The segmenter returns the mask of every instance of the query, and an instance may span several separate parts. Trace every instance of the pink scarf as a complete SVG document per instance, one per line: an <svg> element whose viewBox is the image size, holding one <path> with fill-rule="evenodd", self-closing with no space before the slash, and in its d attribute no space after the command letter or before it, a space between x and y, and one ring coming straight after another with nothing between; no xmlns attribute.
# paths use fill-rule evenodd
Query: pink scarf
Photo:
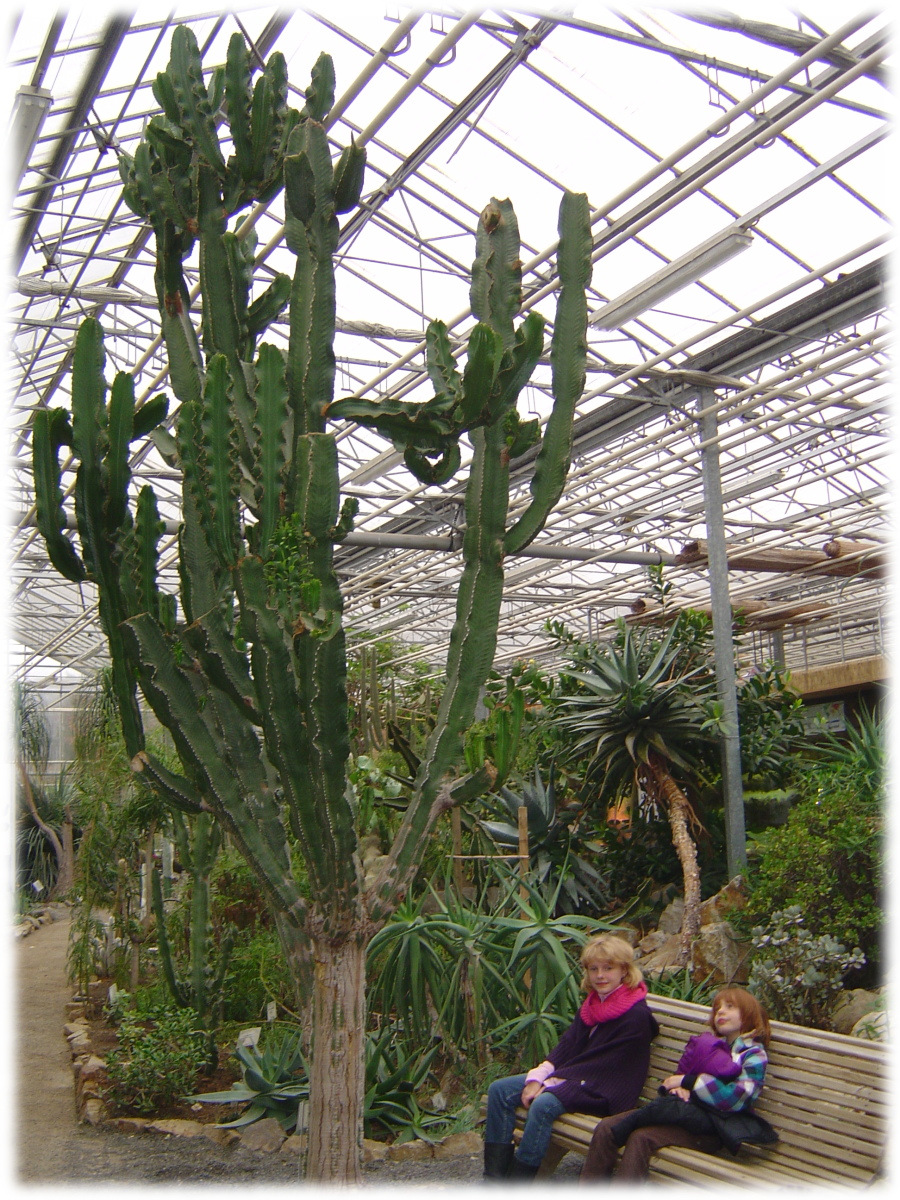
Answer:
<svg viewBox="0 0 900 1200"><path fill-rule="evenodd" d="M646 996L648 989L644 981L633 988L627 988L623 983L604 1000L593 990L588 993L580 1009L580 1015L585 1024L590 1026L617 1018L627 1011Z"/></svg>

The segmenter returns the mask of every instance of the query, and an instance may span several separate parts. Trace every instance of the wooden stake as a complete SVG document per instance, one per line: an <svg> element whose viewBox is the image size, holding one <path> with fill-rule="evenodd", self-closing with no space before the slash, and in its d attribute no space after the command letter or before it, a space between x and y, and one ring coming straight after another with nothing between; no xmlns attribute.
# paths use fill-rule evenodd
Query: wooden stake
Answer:
<svg viewBox="0 0 900 1200"><path fill-rule="evenodd" d="M520 878L524 881L529 869L530 861L528 831L528 813L526 805L519 805L517 817L518 825L519 859L519 870ZM524 885L520 887L520 895L523 900L527 897L527 890Z"/></svg>
<svg viewBox="0 0 900 1200"><path fill-rule="evenodd" d="M462 896L464 879L460 857L462 852L461 833L461 814L459 808L455 807L451 809L451 822L453 853L453 872L454 884L460 896Z"/></svg>

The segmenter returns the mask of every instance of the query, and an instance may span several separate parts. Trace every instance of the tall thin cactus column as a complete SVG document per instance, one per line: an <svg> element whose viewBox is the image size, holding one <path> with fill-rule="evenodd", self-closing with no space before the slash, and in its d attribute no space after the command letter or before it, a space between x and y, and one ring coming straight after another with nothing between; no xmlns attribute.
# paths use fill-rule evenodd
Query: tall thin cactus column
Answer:
<svg viewBox="0 0 900 1200"><path fill-rule="evenodd" d="M560 212L560 292L552 347L554 408L538 455L530 503L508 532L509 460L539 440L539 422L520 422L515 403L543 350L543 319L534 312L517 325L521 288L518 229L509 201L492 201L479 222L472 290L474 315L463 372L458 371L445 325L431 322L426 360L435 395L426 402L334 400L334 258L339 236L338 215L356 207L363 184L365 153L351 144L333 161L324 125L335 92L331 61L319 57L300 112L288 107L284 60L275 53L254 85L241 36L231 38L226 65L205 78L193 34L181 27L174 33L169 64L153 88L163 113L151 119L139 149L121 162L125 200L155 230L157 289L172 390L179 402L173 435L162 426L168 403L159 396L135 410L133 380L122 372L107 389L100 325L86 320L76 338L72 410L37 413L33 438L38 520L54 565L70 579L96 583L133 770L177 810L212 816L237 844L267 896L311 1026L311 1084L307 1176L319 1180L358 1181L363 1129L365 946L407 892L439 813L487 784L485 769L456 779L464 733L494 656L503 586L503 558L536 535L562 489L570 455L572 415L583 385L590 236L586 197L565 194ZM442 701L401 826L377 877L365 886L346 778L349 738L343 603L333 563L334 547L351 529L356 503L340 502L338 447L328 422L349 419L370 425L400 448L410 470L426 483L441 485L460 467L459 438L468 434L473 454L466 491L463 560ZM147 434L183 477L178 596L159 591L157 549L162 528L152 487L132 495L128 447ZM285 240L294 257L294 276L279 275L254 299L254 235L228 219L256 200L272 200L284 189ZM145 746L136 689L172 736L182 769L169 770ZM66 446L78 464L75 497L79 550L66 533L59 457ZM203 313L196 325L182 267L197 248ZM286 307L289 330L287 351L258 339ZM303 856L312 900L305 900L291 869L291 850ZM226 129L233 154L222 149Z"/></svg>

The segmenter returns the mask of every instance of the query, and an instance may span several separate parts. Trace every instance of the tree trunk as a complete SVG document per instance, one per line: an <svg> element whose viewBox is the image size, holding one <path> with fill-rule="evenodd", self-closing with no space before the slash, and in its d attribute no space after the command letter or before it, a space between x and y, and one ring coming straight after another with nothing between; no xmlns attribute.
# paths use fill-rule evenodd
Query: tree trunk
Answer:
<svg viewBox="0 0 900 1200"><path fill-rule="evenodd" d="M695 845L689 831L690 803L663 763L656 762L650 765L667 809L673 843L683 871L684 909L681 932L681 947L677 964L684 967L688 962L692 943L700 929L700 876Z"/></svg>
<svg viewBox="0 0 900 1200"><path fill-rule="evenodd" d="M74 824L71 806L67 804L64 809L64 817L61 830L62 836L62 856L54 892L56 894L64 895L73 887L75 874L74 832Z"/></svg>
<svg viewBox="0 0 900 1200"><path fill-rule="evenodd" d="M309 1181L356 1185L362 1183L361 1164L365 1075L365 968L367 936L358 926L340 940L322 937L313 940L314 971L312 1051L307 1159L305 1177Z"/></svg>

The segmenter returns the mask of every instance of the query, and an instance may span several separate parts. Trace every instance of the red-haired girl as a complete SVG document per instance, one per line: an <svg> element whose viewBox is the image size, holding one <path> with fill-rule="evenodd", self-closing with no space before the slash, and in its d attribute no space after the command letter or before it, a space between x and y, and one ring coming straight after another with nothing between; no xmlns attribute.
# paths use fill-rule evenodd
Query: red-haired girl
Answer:
<svg viewBox="0 0 900 1200"><path fill-rule="evenodd" d="M581 1177L583 1183L612 1177L619 1148L624 1147L616 1178L633 1182L647 1179L651 1156L664 1146L677 1145L712 1152L724 1145L735 1154L742 1141L769 1143L778 1139L770 1124L751 1110L765 1082L769 1025L765 1011L752 994L739 988L727 988L715 995L709 1020L710 1031L690 1039L674 1074L663 1081L659 1089L662 1098L633 1111L605 1119L595 1129Z"/></svg>

